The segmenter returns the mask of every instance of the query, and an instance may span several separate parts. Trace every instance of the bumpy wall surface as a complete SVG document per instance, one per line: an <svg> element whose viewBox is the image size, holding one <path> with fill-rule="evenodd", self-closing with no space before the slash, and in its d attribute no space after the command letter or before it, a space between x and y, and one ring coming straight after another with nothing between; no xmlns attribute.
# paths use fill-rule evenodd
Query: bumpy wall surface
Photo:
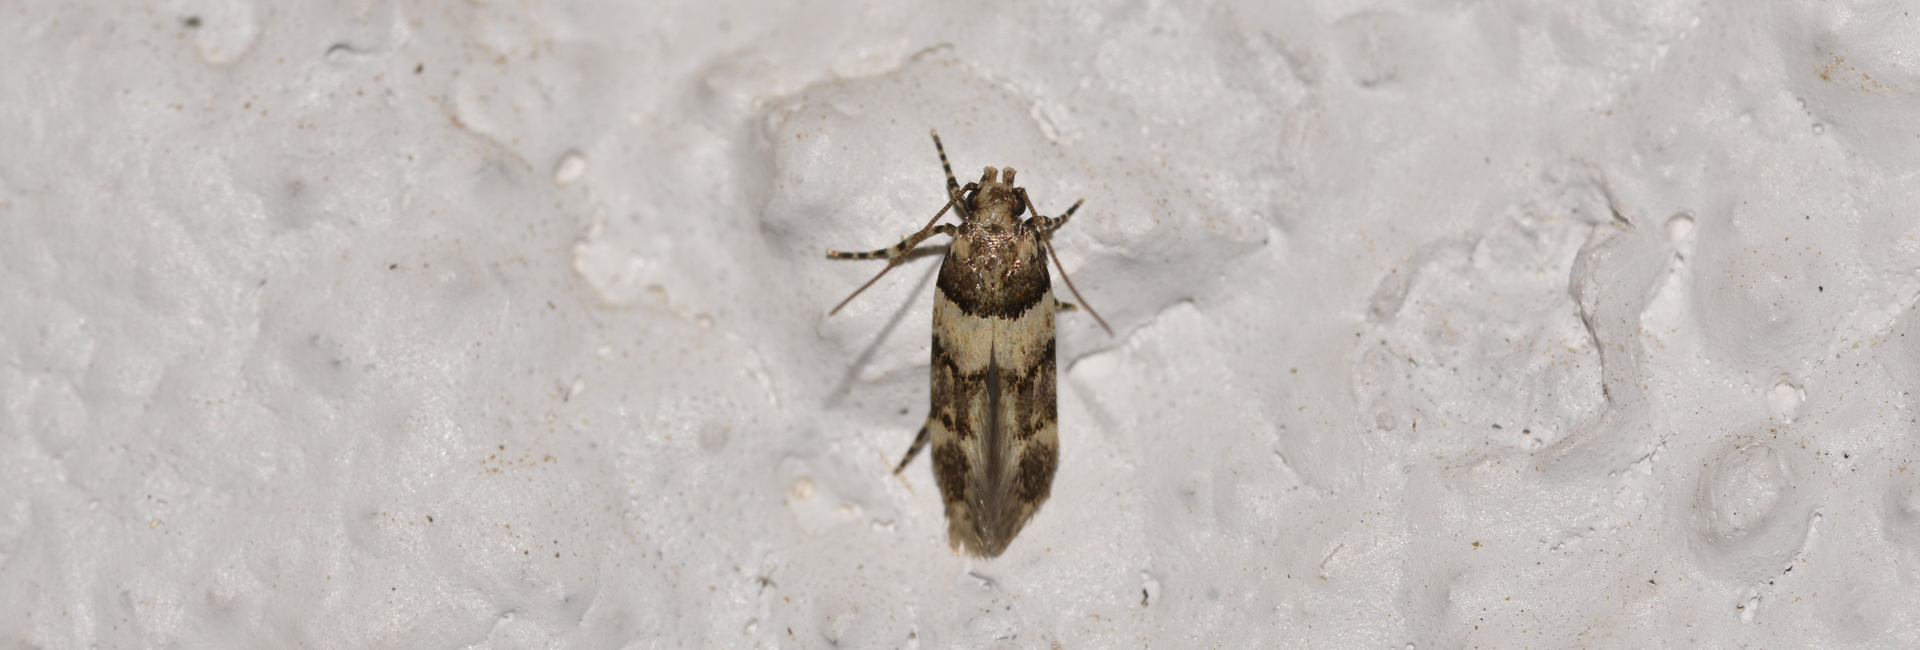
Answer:
<svg viewBox="0 0 1920 650"><path fill-rule="evenodd" d="M1825 2L965 3L60 2L29 0L0 8L0 648L1340 647L1920 647L1920 12L1910 4ZM880 249L921 226L945 200L929 129L938 129L962 181L1010 165L1044 213L1087 201L1055 243L1082 294L1117 330L1109 337L1083 312L1062 314L1058 336L1061 459L1051 498L1002 557L983 562L952 553L928 462L889 472L926 415L933 255L908 261L832 318L825 314L881 265L824 259L823 251Z"/></svg>

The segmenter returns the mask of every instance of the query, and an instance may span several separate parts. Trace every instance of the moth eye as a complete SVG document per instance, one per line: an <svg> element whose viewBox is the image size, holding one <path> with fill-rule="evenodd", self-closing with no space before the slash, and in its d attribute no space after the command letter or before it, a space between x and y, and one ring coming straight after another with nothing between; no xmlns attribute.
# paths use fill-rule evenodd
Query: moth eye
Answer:
<svg viewBox="0 0 1920 650"><path fill-rule="evenodd" d="M1013 200L1015 207L1013 214L1014 217L1019 217L1025 212L1025 201Z"/></svg>

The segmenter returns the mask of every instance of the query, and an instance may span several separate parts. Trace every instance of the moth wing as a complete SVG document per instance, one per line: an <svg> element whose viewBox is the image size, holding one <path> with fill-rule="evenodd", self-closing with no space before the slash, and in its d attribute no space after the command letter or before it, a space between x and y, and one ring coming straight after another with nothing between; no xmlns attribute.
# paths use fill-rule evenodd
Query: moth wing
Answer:
<svg viewBox="0 0 1920 650"><path fill-rule="evenodd" d="M942 292L935 295L931 407L928 424L934 465L949 521L950 544L982 557L999 556L1048 496L1058 456L1054 315L1057 309L1050 292L1013 319L968 315Z"/></svg>

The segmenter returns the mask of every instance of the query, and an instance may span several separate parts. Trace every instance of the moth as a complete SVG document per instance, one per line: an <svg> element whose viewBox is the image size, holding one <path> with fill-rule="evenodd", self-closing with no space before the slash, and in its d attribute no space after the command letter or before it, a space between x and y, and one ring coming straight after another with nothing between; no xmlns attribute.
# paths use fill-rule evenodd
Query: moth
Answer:
<svg viewBox="0 0 1920 650"><path fill-rule="evenodd" d="M1075 309L1072 304L1055 301L1046 262L1049 257L1059 266L1050 238L1082 206L1083 198L1055 219L1041 215L1024 188L1015 186L1015 169L986 167L979 182L958 185L936 131L932 135L946 178L948 201L924 228L891 247L864 253L827 252L828 259L888 259L888 266L829 312L834 314L904 260L911 251L937 233L953 238L939 270L932 322L931 365L931 407L926 421L895 471L898 475L928 443L949 526L949 546L982 557L998 557L1048 497L1058 461L1055 329L1055 311ZM959 216L960 224L938 223L950 208ZM1085 304L1061 266L1062 278L1080 303ZM1111 336L1111 329L1089 306L1088 311Z"/></svg>

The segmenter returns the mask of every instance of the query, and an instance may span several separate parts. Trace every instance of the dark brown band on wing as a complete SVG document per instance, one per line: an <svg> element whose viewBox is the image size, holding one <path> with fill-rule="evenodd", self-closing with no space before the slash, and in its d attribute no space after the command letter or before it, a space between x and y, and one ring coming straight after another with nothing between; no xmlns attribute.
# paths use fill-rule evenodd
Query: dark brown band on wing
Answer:
<svg viewBox="0 0 1920 650"><path fill-rule="evenodd" d="M1016 409L1009 433L1014 440L1024 442L1036 435L1045 425L1057 422L1057 379L1056 340L1048 339L1034 365L1021 369L998 368L997 381L989 381L989 368L973 373L960 373L956 361L948 355L946 342L936 333L932 336L931 411L950 432L964 442L974 437L972 411L977 391L998 389L998 393L988 400L989 406L1004 400L1013 400Z"/></svg>
<svg viewBox="0 0 1920 650"><path fill-rule="evenodd" d="M932 338L931 411L948 431L962 441L971 440L974 435L971 414L974 391L978 390L977 378L960 372L957 363L948 352L946 344L936 330Z"/></svg>
<svg viewBox="0 0 1920 650"><path fill-rule="evenodd" d="M937 282L938 289L957 307L964 313L971 316L1010 319L1018 318L1037 305L1050 291L1050 277L1047 270L1044 248L1035 247L1036 255L1031 256L1018 272L1004 279L998 291L989 290L984 280L973 273L964 262L956 259L951 251L943 262Z"/></svg>
<svg viewBox="0 0 1920 650"><path fill-rule="evenodd" d="M1012 433L1015 439L1024 442L1030 439L1046 426L1057 422L1056 371L1055 340L1050 338L1038 357L1035 365L1020 372L1003 374L1003 379L1016 403L1017 422Z"/></svg>
<svg viewBox="0 0 1920 650"><path fill-rule="evenodd" d="M1045 445L1030 445L1025 448L1012 488L1015 496L1022 503L1038 504L1049 496L1051 482L1057 466L1057 452L1053 447Z"/></svg>
<svg viewBox="0 0 1920 650"><path fill-rule="evenodd" d="M951 444L936 445L933 451L933 464L944 503L964 503L967 492L967 476L971 469L967 456L959 445Z"/></svg>

